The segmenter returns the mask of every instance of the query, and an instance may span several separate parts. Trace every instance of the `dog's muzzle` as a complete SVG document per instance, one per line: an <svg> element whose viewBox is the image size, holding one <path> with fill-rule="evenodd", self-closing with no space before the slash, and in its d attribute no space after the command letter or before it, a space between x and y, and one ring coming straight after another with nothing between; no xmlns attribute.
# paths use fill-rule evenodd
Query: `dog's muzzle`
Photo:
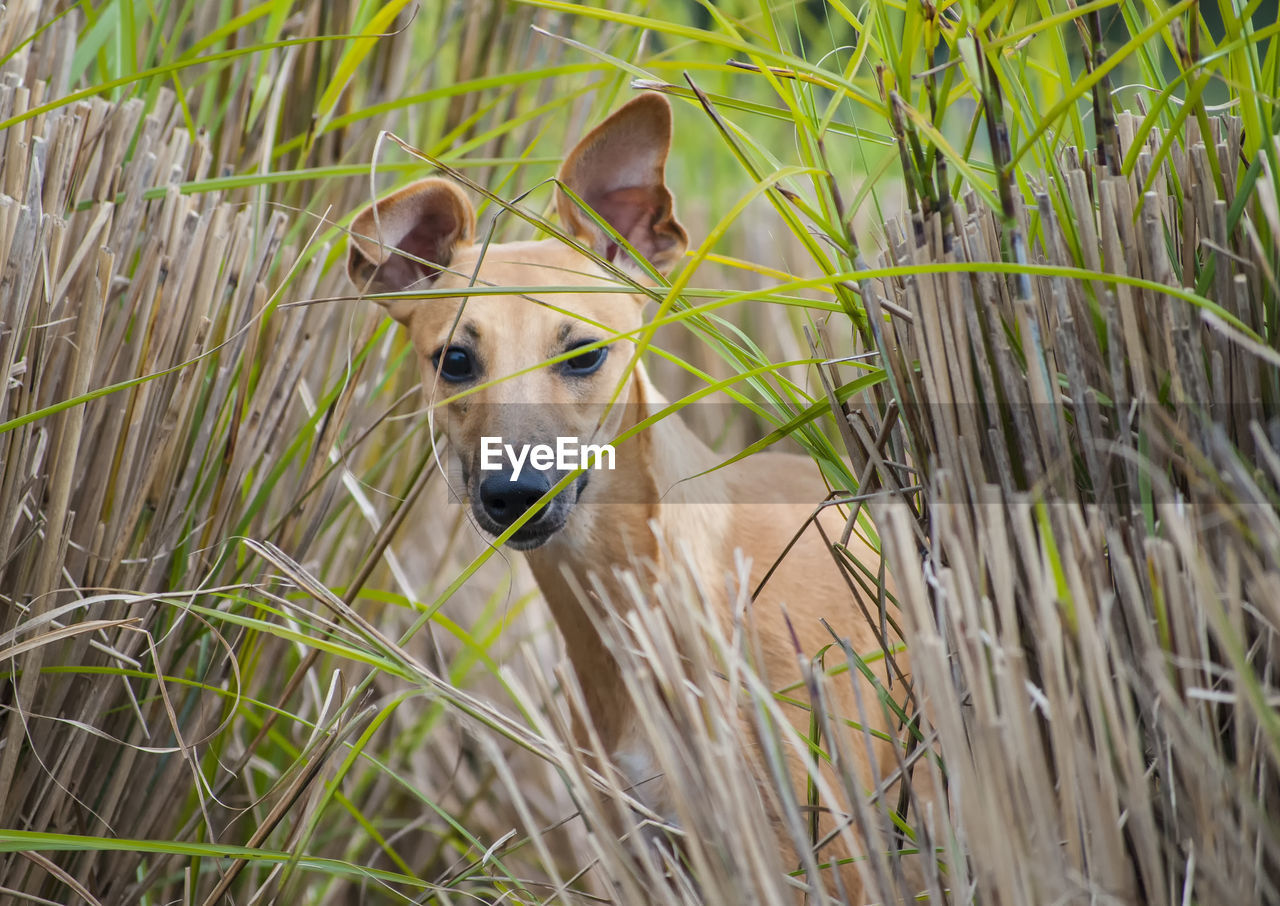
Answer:
<svg viewBox="0 0 1280 906"><path fill-rule="evenodd" d="M500 535L531 509L563 476L553 472L543 472L526 468L517 476L512 469L491 470L475 473L476 482L473 487L470 482L472 509L477 521L484 530L495 536ZM518 550L530 550L541 546L565 525L569 514L587 484L588 473L584 472L579 478L547 503L506 540L507 545Z"/></svg>

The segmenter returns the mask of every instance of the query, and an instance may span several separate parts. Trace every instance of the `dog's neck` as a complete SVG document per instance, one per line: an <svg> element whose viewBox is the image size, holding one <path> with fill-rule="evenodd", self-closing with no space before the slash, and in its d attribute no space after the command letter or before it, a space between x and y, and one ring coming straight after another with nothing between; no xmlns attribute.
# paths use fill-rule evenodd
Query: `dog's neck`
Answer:
<svg viewBox="0 0 1280 906"><path fill-rule="evenodd" d="M619 665L595 626L606 617L605 608L621 614L631 608L636 587L643 589L668 576L670 555L692 563L716 562L726 529L718 523L725 517L725 508L710 505L728 499L715 472L691 482L686 480L716 465L716 456L674 414L661 419L619 446L614 470L592 472L587 500L579 502L567 525L555 538L527 555L534 576L565 639L567 650L583 692L587 710L607 752L613 753L622 743L621 735L631 724L631 701L625 689ZM668 405L639 366L633 376L627 428Z"/></svg>

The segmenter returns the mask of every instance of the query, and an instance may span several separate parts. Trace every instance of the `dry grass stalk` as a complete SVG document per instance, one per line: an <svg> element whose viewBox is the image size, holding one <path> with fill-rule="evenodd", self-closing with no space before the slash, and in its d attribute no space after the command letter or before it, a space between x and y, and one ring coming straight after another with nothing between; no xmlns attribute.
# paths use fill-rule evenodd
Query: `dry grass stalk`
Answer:
<svg viewBox="0 0 1280 906"><path fill-rule="evenodd" d="M7 129L0 184L17 195L0 200L0 261L5 261L0 363L7 384L0 398L0 459L5 463L0 491L0 588L5 606L0 645L13 658L0 775L1 825L135 836L162 834L191 788L191 744L203 739L222 718L187 687L147 681L146 671L196 679L215 688L230 679L233 659L183 650L182 622L199 620L186 605L219 603L194 591L206 580L233 581L234 569L215 571L226 538L237 531L254 531L289 512L296 521L316 506L301 495L304 485L280 482L269 505L246 509L242 495L288 436L285 410L296 393L306 352L319 355L319 341L304 339L305 312L281 313L264 329L262 313L282 279L276 258L286 219L278 212L257 225L248 210L213 197L182 195L176 186L209 170L209 149L188 140L170 97L145 117L138 101L116 106L94 97ZM44 41L10 61L0 117L20 116L53 86L65 91L74 20L57 23ZM91 887L104 902L118 901L138 859L86 857L69 865L69 876ZM18 854L6 854L0 872L10 890L40 890L44 872ZM251 384L236 366L255 342L291 350ZM144 671L134 681L92 682L70 665L99 665ZM307 298L316 290L321 256L289 285L288 297ZM33 83L13 74L23 68L43 76ZM146 748L173 753L171 758L147 759Z"/></svg>
<svg viewBox="0 0 1280 906"><path fill-rule="evenodd" d="M346 364L345 331L324 326L339 314L328 308L268 309L316 295L325 255L321 247L295 273L281 267L285 214L180 191L179 184L208 175L213 159L203 140L191 141L170 93L146 112L138 100L116 105L95 97L13 124L0 136L0 263L0 371L6 382L0 397L0 603L0 648L7 666L0 774L0 827L137 838L174 836L194 800L206 821L209 792L200 761L233 696L263 692L237 686L244 660L280 647L252 632L208 635L209 613L242 611L244 589L278 587L262 569L235 556L236 535L273 537L301 552L314 538L334 481L326 458L290 449L298 432L298 396L308 387L329 389ZM61 879L89 888L102 903L132 903L141 853L86 853L59 857L57 872L16 852L5 852L0 869L8 893L57 895ZM68 16L7 62L0 92L0 118L18 117L65 87L77 23ZM11 4L0 23L4 51L33 30L39 3ZM336 397L337 408L356 391L354 382ZM233 760L253 753L221 750Z"/></svg>
<svg viewBox="0 0 1280 906"><path fill-rule="evenodd" d="M362 482L422 461L397 449L359 461L341 434L349 423L356 437L385 409L375 385L397 348L337 306L275 307L328 294L321 253L289 275L306 239L266 206L180 192L179 183L263 156L247 94L233 99L215 148L189 137L167 92L151 107L92 99L14 124L0 136L0 425L0 650L8 667L0 756L0 827L119 837L262 844L263 851L330 852L363 868L392 865L370 838L317 840L317 822L335 811L320 784L368 719L364 689L395 697L419 683L449 722L389 710L386 750L403 757L422 792L387 771L352 782L361 816L402 817L405 837L425 827L423 844L393 846L441 902L493 893L510 863L529 876L508 881L527 901L552 900L584 886L628 903L670 890L670 901L789 903L794 892L767 846L761 803L740 756L748 745L780 746L778 705L752 677L750 644L704 626L694 588L638 589L630 619L608 623L673 784L685 791L682 829L697 889L655 848L642 858L603 831L567 848L549 825L578 811L595 830L634 818L630 793L570 745L564 704L582 700L571 675L502 673L532 728L516 725L442 675L391 625L327 591L382 562L406 599L447 585L447 570L423 580L384 540L390 518ZM1265 902L1278 900L1276 657L1280 594L1275 357L1218 313L1206 313L1155 287L1073 275L1017 279L981 272L928 274L863 286L902 421L854 429L885 489L916 483L887 460L916 462L928 486L918 511L901 502L875 508L913 633L913 679L929 705L929 744L910 766L949 779L953 807L915 830L940 863L925 881L934 902ZM1001 222L968 198L954 220L891 224L892 262L1001 261L1003 247L1029 249L1031 262L1086 266L1176 288L1192 253L1217 262L1209 296L1248 328L1260 324L1269 276L1254 265L1252 221L1280 231L1273 197L1231 229L1207 163L1213 154L1234 186L1241 130L1228 120L1208 143L1162 161L1156 192L1137 196L1154 158L1144 150L1133 182L1068 158L1058 192L1076 216L1060 223L1047 199ZM238 893L320 904L381 897L389 880L336 881L289 866L208 859L187 895L181 873L198 859L90 849L0 856L3 894L60 898L82 889L104 904L211 894L224 877ZM0 119L66 94L75 32L69 19L9 60L0 81ZM462 20L456 73L483 75L489 4L428 4L442 31ZM380 660L356 674L316 668L284 678L261 663L297 664L318 636ZM268 740L243 718L222 734L233 694L292 709ZM30 0L0 14L0 52L32 33L42 8ZM316 209L354 210L370 187L362 180L316 188ZM332 61L316 52L270 55L265 72L326 73ZM911 894L891 857L873 852L866 870L886 896ZM318 5L299 27L308 33L347 27L352 4ZM510 754L519 744L552 764L574 804L554 797L552 767L536 778ZM411 65L401 43L373 64L391 90ZM754 739L736 738L732 716L744 697L757 717ZM453 536L415 553L428 567L451 561ZM498 60L532 60L544 52L523 33ZM343 151L340 132L321 137L310 161L335 161ZM475 101L460 97L441 121L462 128ZM468 828L451 829L433 808L453 802ZM263 622L298 634L285 641L246 621L272 607ZM540 125L532 119L509 139L523 149ZM128 381L128 386L53 412L49 408ZM1135 129L1123 113L1116 122L1122 154ZM346 376L348 349L369 353Z"/></svg>
<svg viewBox="0 0 1280 906"><path fill-rule="evenodd" d="M887 294L911 319L888 318L881 347L908 416L901 438L928 481L918 511L903 501L875 507L911 629L913 669L945 761L953 807L949 878L954 896L971 884L979 901L1028 904L1050 902L1274 902L1280 895L1280 837L1271 818L1280 810L1280 722L1276 721L1280 563L1275 424L1276 356L1244 337L1259 321L1268 286L1250 246L1250 218L1277 229L1275 215L1251 206L1231 235L1204 156L1218 154L1227 186L1237 185L1239 124L1219 120L1219 136L1164 161L1149 193L1138 195L1159 139L1152 135L1132 181L1084 161L1066 161L1065 182L1046 188L1069 198L1073 221L1060 223L1047 196L1017 215L1035 263L1070 268L1079 259L1123 281L1037 274L1024 296L1017 276L928 273L863 286L870 310ZM899 226L897 233L935 238L928 244L900 241L882 262L999 262L1012 242L993 214L969 199L946 253L937 222ZM1192 272L1189 251L1217 267L1209 298L1227 313L1172 294ZM913 538L917 513L931 538L922 571ZM1128 151L1135 121L1119 116L1122 151Z"/></svg>

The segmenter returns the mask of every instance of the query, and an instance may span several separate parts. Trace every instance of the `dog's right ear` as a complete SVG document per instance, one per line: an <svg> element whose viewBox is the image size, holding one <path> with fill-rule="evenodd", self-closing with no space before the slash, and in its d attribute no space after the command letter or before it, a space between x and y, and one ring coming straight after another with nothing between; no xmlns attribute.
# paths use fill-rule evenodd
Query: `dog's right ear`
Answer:
<svg viewBox="0 0 1280 906"><path fill-rule="evenodd" d="M451 262L458 249L474 242L475 215L469 200L459 187L446 179L432 177L416 182L378 201L358 214L351 224L347 271L351 282L363 292L395 292L428 287ZM421 300L395 299L384 302L393 317L404 324Z"/></svg>

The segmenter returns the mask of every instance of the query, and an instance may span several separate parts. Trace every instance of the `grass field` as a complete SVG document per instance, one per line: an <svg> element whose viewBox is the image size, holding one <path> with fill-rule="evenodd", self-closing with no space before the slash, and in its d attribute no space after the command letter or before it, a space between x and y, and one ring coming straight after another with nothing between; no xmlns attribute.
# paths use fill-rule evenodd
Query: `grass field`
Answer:
<svg viewBox="0 0 1280 906"><path fill-rule="evenodd" d="M407 338L345 281L346 226L370 198L436 170L470 183L483 226L498 240L531 236L555 208L551 176L575 139L639 89L671 98L678 137L667 174L692 243L646 360L656 382L726 459L776 443L809 452L884 553L904 622L920 716L910 769L949 793L921 823L899 829L930 864L922 888L908 886L892 854L872 850L861 867L882 902L1280 904L1280 54L1275 0L943 3L629 0L261 0L11 0L0 14L0 740L0 902L73 904L793 902L807 874L763 871L777 858L724 701L681 712L640 682L634 692L693 807L684 866L668 887L610 832L622 793L572 747L568 716L579 689L520 555L487 547L445 489ZM718 668L752 674L746 654L649 603L615 621L633 676L660 677L679 652L707 651L685 674L709 687ZM756 688L754 725L777 738L775 692ZM861 662L835 645L819 655L836 674ZM874 589L885 579L844 559L849 575Z"/></svg>

